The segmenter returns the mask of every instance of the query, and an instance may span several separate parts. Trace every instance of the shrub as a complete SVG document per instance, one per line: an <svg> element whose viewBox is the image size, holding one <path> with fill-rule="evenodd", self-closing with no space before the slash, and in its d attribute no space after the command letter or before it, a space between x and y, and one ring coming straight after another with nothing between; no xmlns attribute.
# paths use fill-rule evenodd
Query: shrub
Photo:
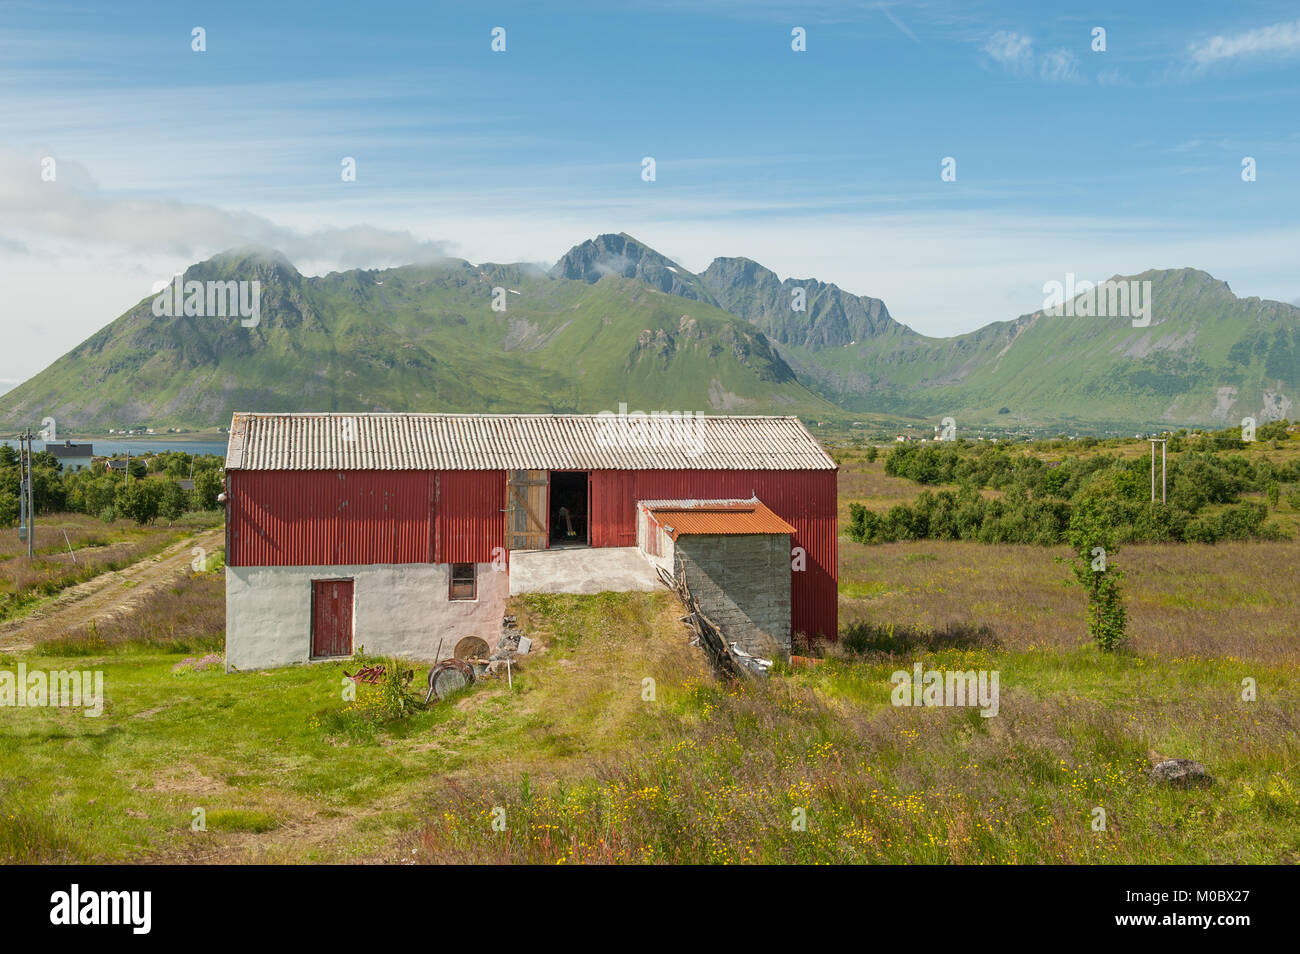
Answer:
<svg viewBox="0 0 1300 954"><path fill-rule="evenodd" d="M401 719L408 716L421 706L421 699L412 687L414 672L404 661L396 658L389 658L384 661L384 671L378 686L381 713L385 721Z"/></svg>
<svg viewBox="0 0 1300 954"><path fill-rule="evenodd" d="M1076 556L1070 561L1076 583L1084 589L1088 596L1087 623L1089 634L1103 651L1114 651L1126 641L1127 614L1123 604L1120 583L1123 577L1122 571L1112 563L1116 549L1115 531L1105 517L1105 508L1096 499L1085 499L1071 515L1068 537Z"/></svg>

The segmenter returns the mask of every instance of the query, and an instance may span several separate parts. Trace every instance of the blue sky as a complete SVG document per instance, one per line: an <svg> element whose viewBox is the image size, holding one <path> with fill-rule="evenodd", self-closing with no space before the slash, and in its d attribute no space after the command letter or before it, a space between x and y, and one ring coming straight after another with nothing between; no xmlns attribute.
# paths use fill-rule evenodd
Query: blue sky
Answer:
<svg viewBox="0 0 1300 954"><path fill-rule="evenodd" d="M1293 3L1020 3L536 3L0 3L0 278L8 290L0 319L19 346L0 354L0 379L30 376L147 294L153 282L225 247L253 242L281 247L306 273L451 255L477 260L553 262L570 246L600 231L628 231L695 270L717 255L749 255L788 277L817 277L885 300L895 318L931 335L953 334L1040 308L1043 284L1071 272L1091 280L1158 267L1203 267L1244 295L1300 299L1300 7ZM356 158L357 181L340 181L341 158ZM506 28L506 52L491 51L491 30ZM956 181L940 181L943 157L956 159ZM792 28L805 28L807 52L791 50ZM56 159L57 181L40 180L43 158ZM641 180L642 157L656 159L656 181ZM191 50L192 28L205 28L207 51ZM1257 181L1242 182L1242 159L1255 159ZM1105 52L1092 50L1094 27L1105 28Z"/></svg>

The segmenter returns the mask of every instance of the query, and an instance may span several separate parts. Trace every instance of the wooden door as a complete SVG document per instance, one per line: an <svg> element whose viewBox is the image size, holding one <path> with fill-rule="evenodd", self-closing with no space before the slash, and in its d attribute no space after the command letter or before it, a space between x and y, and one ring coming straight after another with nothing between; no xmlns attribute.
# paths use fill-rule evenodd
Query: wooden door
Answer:
<svg viewBox="0 0 1300 954"><path fill-rule="evenodd" d="M353 648L353 580L318 580L312 582L312 657L316 658L351 655Z"/></svg>
<svg viewBox="0 0 1300 954"><path fill-rule="evenodd" d="M543 470L511 470L509 478L506 540L508 549L543 549L548 547L548 472Z"/></svg>

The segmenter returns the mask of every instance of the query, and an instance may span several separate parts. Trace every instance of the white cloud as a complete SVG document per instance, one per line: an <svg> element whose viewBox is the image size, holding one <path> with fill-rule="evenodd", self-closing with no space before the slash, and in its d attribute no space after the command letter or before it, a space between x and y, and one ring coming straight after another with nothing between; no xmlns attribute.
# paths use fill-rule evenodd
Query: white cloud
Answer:
<svg viewBox="0 0 1300 954"><path fill-rule="evenodd" d="M1074 54L1062 48L1055 49L1040 55L1035 52L1031 36L1012 31L999 31L987 40L981 49L985 54L1013 74L1029 77L1036 76L1047 82L1073 82L1079 78L1079 62Z"/></svg>
<svg viewBox="0 0 1300 954"><path fill-rule="evenodd" d="M1078 79L1078 61L1074 54L1062 49L1057 49L1044 54L1040 60L1040 73L1043 79L1049 82L1069 82Z"/></svg>
<svg viewBox="0 0 1300 954"><path fill-rule="evenodd" d="M983 47L984 52L1000 64L1014 72L1027 72L1032 66L1034 56L1031 37L1014 32L1000 31L992 36Z"/></svg>
<svg viewBox="0 0 1300 954"><path fill-rule="evenodd" d="M1201 66L1242 57L1275 56L1286 56L1300 54L1300 20L1275 24L1231 35L1218 35L1191 45L1188 52L1193 62Z"/></svg>
<svg viewBox="0 0 1300 954"><path fill-rule="evenodd" d="M330 226L302 231L285 227L261 216L205 203L114 194L102 191L82 164L66 159L56 163L54 181L43 181L41 155L0 150L0 249L19 254L35 245L84 243L128 253L165 254L196 260L233 246L260 245L281 250L292 260L309 259L343 268L376 266L445 259L445 244L416 238L412 233L364 225Z"/></svg>

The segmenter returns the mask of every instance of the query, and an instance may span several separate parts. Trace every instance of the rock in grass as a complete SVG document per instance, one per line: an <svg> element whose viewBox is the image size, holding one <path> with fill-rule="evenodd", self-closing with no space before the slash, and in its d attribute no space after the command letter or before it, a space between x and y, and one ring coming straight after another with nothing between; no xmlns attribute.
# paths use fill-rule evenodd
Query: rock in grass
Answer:
<svg viewBox="0 0 1300 954"><path fill-rule="evenodd" d="M1205 767L1200 763L1189 759L1171 758L1157 762L1150 770L1149 776L1153 781L1166 783L1180 788L1204 787L1213 784L1213 777L1207 773Z"/></svg>

